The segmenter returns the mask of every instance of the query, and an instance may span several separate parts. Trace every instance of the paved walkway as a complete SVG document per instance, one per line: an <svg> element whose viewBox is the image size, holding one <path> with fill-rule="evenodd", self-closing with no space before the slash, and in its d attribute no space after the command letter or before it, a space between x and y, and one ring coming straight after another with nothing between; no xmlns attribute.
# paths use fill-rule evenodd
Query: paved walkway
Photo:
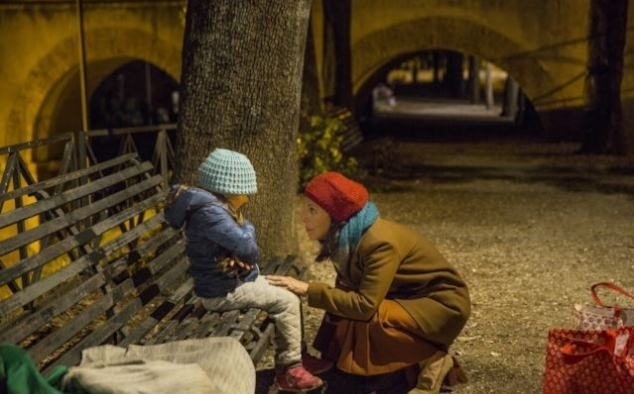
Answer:
<svg viewBox="0 0 634 394"><path fill-rule="evenodd" d="M403 118L451 118L457 120L500 122L512 123L512 119L500 116L502 109L498 104L488 109L485 104L472 104L466 101L450 100L432 100L420 98L408 97L398 97L394 105L389 105L387 102L381 101L376 102L374 108L374 115L378 118L394 117Z"/></svg>

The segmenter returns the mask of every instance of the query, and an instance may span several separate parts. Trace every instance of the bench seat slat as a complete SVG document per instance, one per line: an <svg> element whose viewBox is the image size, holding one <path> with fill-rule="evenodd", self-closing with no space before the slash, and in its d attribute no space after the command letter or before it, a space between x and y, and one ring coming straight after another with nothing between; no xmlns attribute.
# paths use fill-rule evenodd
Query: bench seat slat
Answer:
<svg viewBox="0 0 634 394"><path fill-rule="evenodd" d="M63 297L49 301L33 314L25 314L18 320L12 323L10 328L7 323L0 327L0 342L17 343L21 341L35 330L56 316L70 308L79 300L85 297L85 295L97 289L106 283L103 275L96 275L74 287Z"/></svg>
<svg viewBox="0 0 634 394"><path fill-rule="evenodd" d="M134 299L126 308L120 311L112 318L107 321L107 324L100 327L69 349L65 354L55 361L56 365L74 366L80 362L81 350L107 343L109 338L116 334L116 331L125 325L134 315L134 314L142 309L142 305L140 299ZM48 374L52 368L52 365L47 367L43 371L44 374Z"/></svg>
<svg viewBox="0 0 634 394"><path fill-rule="evenodd" d="M78 362L82 349L89 347L97 346L102 343L106 342L107 338L116 334L129 322L134 315L142 310L152 299L150 298L144 298L143 293L137 297L134 297L125 307L118 311L116 315L109 319L102 325L93 331L74 346L55 363L62 365L74 365ZM157 294L163 289L171 285L177 277L182 277L185 271L183 265L179 264L174 266L147 286L144 291Z"/></svg>
<svg viewBox="0 0 634 394"><path fill-rule="evenodd" d="M0 302L0 315L7 315L15 310L20 308L56 287L61 283L71 278L75 277L91 265L89 258L84 258L80 261L77 261L63 268L56 271L50 275L38 281L36 286L30 286Z"/></svg>
<svg viewBox="0 0 634 394"><path fill-rule="evenodd" d="M122 341L122 345L125 346L132 343L136 343L141 341L141 339L161 322L167 315L184 302L188 302L193 286L193 280L189 277L185 282L180 285L177 290L173 293L157 307L155 309L146 319L129 334L127 338Z"/></svg>
<svg viewBox="0 0 634 394"><path fill-rule="evenodd" d="M111 292L105 294L72 319L66 322L63 326L28 350L35 360L41 360L66 343L87 327L102 315L112 308L116 303L122 299L131 291L133 291L133 284L129 281L121 284Z"/></svg>

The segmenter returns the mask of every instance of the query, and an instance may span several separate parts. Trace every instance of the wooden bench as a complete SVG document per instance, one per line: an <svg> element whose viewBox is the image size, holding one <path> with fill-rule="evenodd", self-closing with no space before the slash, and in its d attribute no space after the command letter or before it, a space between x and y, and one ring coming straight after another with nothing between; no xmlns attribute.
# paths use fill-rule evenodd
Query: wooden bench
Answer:
<svg viewBox="0 0 634 394"><path fill-rule="evenodd" d="M0 230L17 229L12 236L0 240L0 343L16 344L27 350L44 374L57 365L73 366L79 363L82 349L109 343L118 345L162 343L175 340L213 336L232 336L246 347L256 365L269 345L274 327L261 310L233 311L220 314L207 312L193 293L193 283L186 273L188 263L185 255L183 234L165 225L161 209L165 193L164 179L154 173L151 163L140 162L135 154L128 154L102 163L8 192L0 197L0 207L8 200L16 201L16 208L0 214ZM265 273L302 275L292 257L270 261L262 267Z"/></svg>

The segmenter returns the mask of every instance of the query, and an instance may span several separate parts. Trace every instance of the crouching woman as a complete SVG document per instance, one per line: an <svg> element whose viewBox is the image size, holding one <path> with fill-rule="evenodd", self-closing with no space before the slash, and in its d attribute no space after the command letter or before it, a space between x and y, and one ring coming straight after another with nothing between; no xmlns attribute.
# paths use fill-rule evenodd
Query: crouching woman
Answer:
<svg viewBox="0 0 634 394"><path fill-rule="evenodd" d="M315 282L305 282L287 276L268 276L269 283L286 288L300 296L306 296L308 306L322 309L326 312L313 344L323 357L335 361L337 368L351 374L369 376L391 373L405 369L415 371L410 394L438 394L444 381L450 385L467 380L449 349L463 328L470 314L470 300L467 286L457 271L441 254L433 244L417 232L402 225L381 218L365 187L336 172L327 172L313 178L305 188L305 206L303 221L309 238L320 242L321 247L316 261L331 260L337 273L336 286Z"/></svg>

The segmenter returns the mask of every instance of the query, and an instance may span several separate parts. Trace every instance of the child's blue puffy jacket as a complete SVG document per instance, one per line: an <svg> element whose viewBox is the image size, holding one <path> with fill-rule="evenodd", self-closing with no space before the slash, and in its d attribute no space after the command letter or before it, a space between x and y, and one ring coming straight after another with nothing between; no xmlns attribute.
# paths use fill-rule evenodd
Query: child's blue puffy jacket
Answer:
<svg viewBox="0 0 634 394"><path fill-rule="evenodd" d="M191 187L182 192L165 210L164 215L168 225L178 229L184 227L187 242L186 251L190 263L189 272L194 280L196 294L201 297L216 297L223 296L235 289L242 282L255 280L259 272L258 261L258 250L254 226L247 220L240 226L230 213L228 205L213 194L202 189ZM217 259L221 259L227 256L233 256L243 262L253 265L253 269L245 275L238 277L231 277L221 271L217 265ZM176 189L180 185L173 185L172 190Z"/></svg>

